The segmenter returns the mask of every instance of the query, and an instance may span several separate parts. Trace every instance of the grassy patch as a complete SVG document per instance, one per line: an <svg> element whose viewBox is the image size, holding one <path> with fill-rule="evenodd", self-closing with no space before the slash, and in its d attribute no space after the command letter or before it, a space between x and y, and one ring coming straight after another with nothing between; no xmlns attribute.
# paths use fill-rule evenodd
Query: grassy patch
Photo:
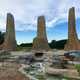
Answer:
<svg viewBox="0 0 80 80"><path fill-rule="evenodd" d="M17 46L17 51L30 51L31 49L31 47L27 47Z"/></svg>
<svg viewBox="0 0 80 80"><path fill-rule="evenodd" d="M75 67L79 73L80 76L80 64L76 64Z"/></svg>

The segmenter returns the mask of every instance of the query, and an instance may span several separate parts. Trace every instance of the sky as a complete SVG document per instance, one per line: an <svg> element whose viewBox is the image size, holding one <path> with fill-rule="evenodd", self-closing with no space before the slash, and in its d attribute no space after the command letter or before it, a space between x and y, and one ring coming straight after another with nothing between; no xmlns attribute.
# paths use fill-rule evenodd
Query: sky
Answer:
<svg viewBox="0 0 80 80"><path fill-rule="evenodd" d="M67 23L68 19L68 14L69 8L74 7L75 7L76 21L77 31L79 39L80 39L80 6L79 8L80 4L80 0L0 0L0 31L5 31L6 27L6 17L7 13L9 13L13 14L15 21L16 38L18 44L24 43L28 43L32 42L34 38L35 38L37 33L36 34L37 28L37 20L38 16L42 16L41 15L45 16L46 24L46 30L47 36L49 43L52 40L56 40L67 39L67 36L68 32L67 34L68 30L67 32L68 27Z"/></svg>

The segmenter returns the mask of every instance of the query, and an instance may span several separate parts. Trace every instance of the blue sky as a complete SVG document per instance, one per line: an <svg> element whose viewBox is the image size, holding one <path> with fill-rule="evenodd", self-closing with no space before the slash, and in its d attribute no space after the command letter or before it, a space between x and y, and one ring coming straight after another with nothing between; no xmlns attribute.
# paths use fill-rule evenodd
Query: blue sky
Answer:
<svg viewBox="0 0 80 80"><path fill-rule="evenodd" d="M13 14L15 19L16 36L16 39L18 43L19 44L24 42L25 43L27 42L28 43L32 42L34 37L36 36L37 24L37 17L41 15L44 15L46 20L47 37L48 37L49 42L54 39L56 40L65 39L67 38L67 28L68 14L69 8L73 7L73 6L75 7L76 17L76 23L78 36L80 39L80 6L79 8L80 4L80 0L0 0L0 29L1 31L5 31L6 23L6 14L9 12Z"/></svg>

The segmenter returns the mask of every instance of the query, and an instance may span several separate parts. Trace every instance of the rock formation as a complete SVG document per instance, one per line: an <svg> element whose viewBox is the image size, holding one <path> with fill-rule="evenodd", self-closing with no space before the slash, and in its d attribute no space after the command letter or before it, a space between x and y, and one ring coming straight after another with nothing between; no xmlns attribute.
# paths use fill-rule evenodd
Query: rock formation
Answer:
<svg viewBox="0 0 80 80"><path fill-rule="evenodd" d="M64 50L68 50L66 51L71 50L80 50L80 43L78 39L77 33L76 32L76 28L75 15L75 10L73 6L72 9L71 7L69 11L68 22L68 39L66 44Z"/></svg>
<svg viewBox="0 0 80 80"><path fill-rule="evenodd" d="M38 37L34 38L33 43L33 48L31 49L39 51L38 50L40 51L43 50L49 50L50 49L48 43L47 36L46 35L46 31L45 20L44 16L40 16L38 17L37 30L37 36Z"/></svg>
<svg viewBox="0 0 80 80"><path fill-rule="evenodd" d="M4 50L8 50L12 51L16 50L16 45L17 47L15 37L15 29L14 18L12 14L8 13L7 15L7 19L6 30L4 42L3 41L2 48Z"/></svg>

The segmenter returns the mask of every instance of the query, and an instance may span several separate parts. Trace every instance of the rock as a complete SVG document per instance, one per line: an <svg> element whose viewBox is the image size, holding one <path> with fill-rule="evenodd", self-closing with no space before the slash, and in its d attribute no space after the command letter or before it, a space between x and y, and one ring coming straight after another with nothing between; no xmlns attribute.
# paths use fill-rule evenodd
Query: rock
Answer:
<svg viewBox="0 0 80 80"><path fill-rule="evenodd" d="M16 45L17 47L16 43L15 34L15 29L14 18L12 14L10 13L7 14L7 19L6 30L5 39L2 45L1 46L2 50L12 51L16 50Z"/></svg>
<svg viewBox="0 0 80 80"><path fill-rule="evenodd" d="M11 54L11 53L7 51L1 50L0 53L0 62L2 62L6 61L10 58Z"/></svg>
<svg viewBox="0 0 80 80"><path fill-rule="evenodd" d="M69 80L80 80L79 74L78 73L76 69L57 69L48 67L47 69L46 67L46 73L52 75L60 75L65 77L72 78Z"/></svg>
<svg viewBox="0 0 80 80"><path fill-rule="evenodd" d="M29 77L27 77L20 72L18 70L20 66L19 64L13 63L3 63L1 67L0 65L0 80L30 80Z"/></svg>
<svg viewBox="0 0 80 80"><path fill-rule="evenodd" d="M49 50L50 48L49 47L47 38L46 33L45 23L45 19L44 16L39 16L38 19L37 32L37 37L35 39L34 37L32 50L42 51L43 50Z"/></svg>
<svg viewBox="0 0 80 80"><path fill-rule="evenodd" d="M3 50L0 51L0 56L3 55L11 55L11 53L7 51Z"/></svg>
<svg viewBox="0 0 80 80"><path fill-rule="evenodd" d="M75 10L73 6L72 9L71 7L69 11L68 24L68 39L66 45L65 44L64 50L68 50L66 51L73 50L80 50L80 42L79 42L76 30L76 26L75 17Z"/></svg>

